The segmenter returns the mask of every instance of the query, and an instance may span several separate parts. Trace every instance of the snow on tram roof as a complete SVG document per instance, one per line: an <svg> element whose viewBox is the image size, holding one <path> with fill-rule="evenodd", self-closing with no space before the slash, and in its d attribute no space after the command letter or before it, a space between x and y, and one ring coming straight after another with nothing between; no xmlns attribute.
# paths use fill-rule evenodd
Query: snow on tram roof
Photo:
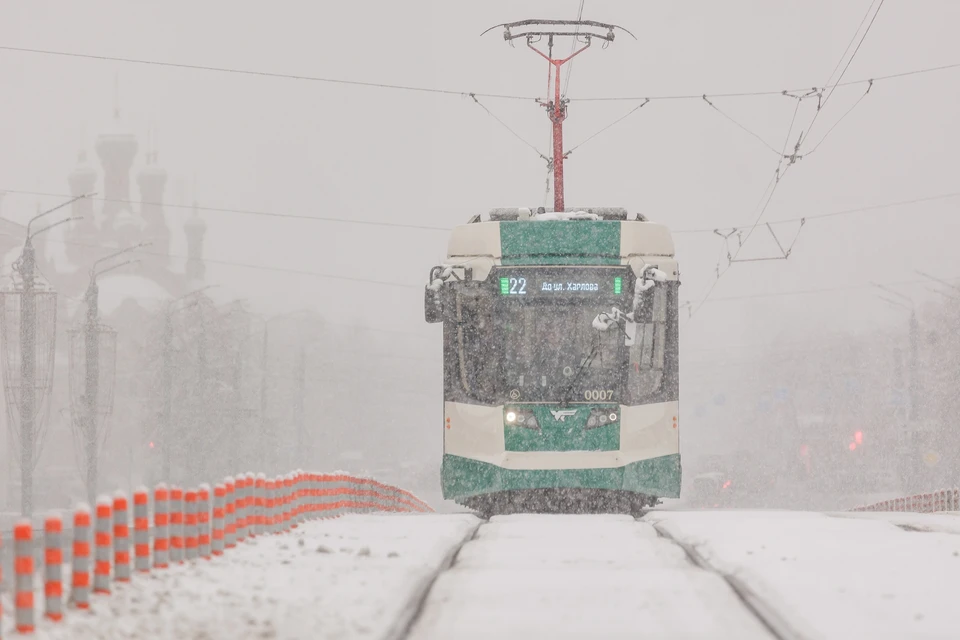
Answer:
<svg viewBox="0 0 960 640"><path fill-rule="evenodd" d="M599 223L605 230L595 229L587 233L595 241L602 236L619 247L612 253L625 259L631 256L651 256L674 257L675 249L672 235L666 226L650 221L640 213L631 220L624 208L590 208L556 212L541 207L536 209L518 207L492 209L486 221L478 214L466 223L455 227L450 235L447 258L457 258L473 256L487 256L496 259L521 249L514 246L518 241L522 245L532 242L539 244L555 242L548 239L555 236L559 246L569 247L570 234L565 230L542 228L545 235L530 229L522 231L513 225L542 221L569 221L573 224ZM501 225L510 226L511 230L501 229ZM509 250L503 246L504 241L510 244Z"/></svg>

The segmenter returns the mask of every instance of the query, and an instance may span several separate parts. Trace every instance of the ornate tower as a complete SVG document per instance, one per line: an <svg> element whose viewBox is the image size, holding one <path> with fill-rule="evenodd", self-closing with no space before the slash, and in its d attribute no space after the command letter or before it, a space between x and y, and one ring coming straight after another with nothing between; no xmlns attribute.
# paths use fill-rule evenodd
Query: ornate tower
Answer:
<svg viewBox="0 0 960 640"><path fill-rule="evenodd" d="M192 214L184 224L184 228L187 244L187 260L185 270L185 274L188 280L203 280L205 275L205 267L202 256L203 241L207 226L199 214L196 201L194 204Z"/></svg>
<svg viewBox="0 0 960 640"><path fill-rule="evenodd" d="M85 198L76 201L71 205L72 209L71 215L83 219L70 223L69 229L66 234L68 243L65 248L67 256L70 262L82 269L90 264L96 251L92 245L96 245L98 229L95 216L92 198ZM78 164L68 177L71 196L78 196L82 194L94 192L98 175L94 167L88 162L86 151L81 151L78 156Z"/></svg>
<svg viewBox="0 0 960 640"><path fill-rule="evenodd" d="M162 254L151 258L151 262L162 265L165 269L169 264L170 232L166 222L163 206L164 194L168 176L166 171L157 164L157 151L147 152L146 159L146 167L139 173L138 180L142 202L141 207L141 215L145 224L143 234L143 240L152 242L151 253Z"/></svg>
<svg viewBox="0 0 960 640"><path fill-rule="evenodd" d="M105 234L111 234L115 227L117 216L122 209L130 210L130 171L139 146L136 136L125 128L120 118L119 99L115 98L114 116L110 127L97 138L96 150L104 170L104 204L103 209L104 219L100 230Z"/></svg>

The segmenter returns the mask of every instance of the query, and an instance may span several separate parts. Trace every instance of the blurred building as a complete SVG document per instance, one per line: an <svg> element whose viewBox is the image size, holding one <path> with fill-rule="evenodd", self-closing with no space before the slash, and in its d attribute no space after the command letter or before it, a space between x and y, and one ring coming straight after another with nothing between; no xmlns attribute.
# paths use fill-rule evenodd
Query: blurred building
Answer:
<svg viewBox="0 0 960 640"><path fill-rule="evenodd" d="M113 487L126 485L139 463L135 454L143 435L143 395L151 391L138 362L152 327L149 320L162 303L204 285L203 245L206 227L194 201L192 208L181 201L171 215L166 204L169 175L160 162L159 150L140 140L125 124L118 107L109 121L87 150L80 150L75 168L64 178L72 196L96 192L94 197L77 200L71 205L70 216L80 218L40 236L34 241L40 280L58 292L57 319L57 352L52 400L46 444L37 468L47 476L61 472L71 479L59 483L65 493L76 492L68 486L81 487L70 415L69 366L71 330L80 327L86 311L84 300L95 261L122 249L146 241L151 245L99 265L100 269L132 258L139 261L98 277L100 320L117 330L116 386L113 395L118 401L110 419L110 442L104 449L102 486ZM0 250L5 288L10 286L11 266L21 254L26 234L25 226L5 218L0 209ZM8 509L19 504L19 469L4 476ZM38 495L36 505L75 499L78 495ZM125 478L108 477L119 469L127 469ZM15 461L4 456L4 466ZM8 431L3 441L12 443Z"/></svg>

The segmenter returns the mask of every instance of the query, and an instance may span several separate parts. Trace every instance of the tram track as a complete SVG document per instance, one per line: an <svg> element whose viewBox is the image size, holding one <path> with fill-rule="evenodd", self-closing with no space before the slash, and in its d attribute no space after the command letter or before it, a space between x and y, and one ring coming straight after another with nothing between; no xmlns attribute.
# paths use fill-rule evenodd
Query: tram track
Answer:
<svg viewBox="0 0 960 640"><path fill-rule="evenodd" d="M718 576L728 584L743 605L767 630L775 640L809 640L817 636L800 631L784 619L782 615L743 580L735 574L724 571L709 561L699 550L697 545L684 542L671 535L668 530L656 521L653 525L659 536L671 542L681 548L692 563L699 568Z"/></svg>
<svg viewBox="0 0 960 640"><path fill-rule="evenodd" d="M408 601L408 605L403 608L401 616L396 620L384 636L384 640L404 640L409 637L411 631L423 613L428 597L435 584L442 574L450 569L456 561L457 557L466 544L476 539L480 529L489 520L481 520L471 529L467 533L458 544L450 548L436 570L432 573L424 577L414 589Z"/></svg>
<svg viewBox="0 0 960 640"><path fill-rule="evenodd" d="M639 517L626 515L552 515L513 514L479 522L416 589L402 617L385 637L394 640L418 640L451 637L468 639L495 636L501 639L537 637L538 632L556 638L600 637L610 638L633 637L640 631L651 637L717 638L724 637L800 640L810 636L795 633L744 586L710 566L694 549L689 549Z"/></svg>

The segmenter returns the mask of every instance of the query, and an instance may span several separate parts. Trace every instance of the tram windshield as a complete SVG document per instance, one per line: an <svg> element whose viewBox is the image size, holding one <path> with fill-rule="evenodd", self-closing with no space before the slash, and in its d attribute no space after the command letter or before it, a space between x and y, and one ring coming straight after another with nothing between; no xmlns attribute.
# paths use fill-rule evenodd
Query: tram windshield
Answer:
<svg viewBox="0 0 960 640"><path fill-rule="evenodd" d="M516 401L559 401L565 399L574 402L605 400L617 402L625 363L624 336L616 330L600 332L593 328L592 321L602 308L592 305L549 302L545 304L514 305L506 303L499 317L503 348L503 367L502 374L508 397Z"/></svg>
<svg viewBox="0 0 960 640"><path fill-rule="evenodd" d="M649 292L636 316L636 324L621 323L601 332L592 323L599 313L609 313L613 307L623 310L632 296L632 279L625 270L601 269L577 269L568 267L555 270L512 270L494 280L495 287L460 287L455 291L452 322L445 323L446 385L448 397L490 404L509 402L549 402L642 404L663 401L676 385L677 302L675 286L659 286Z"/></svg>

